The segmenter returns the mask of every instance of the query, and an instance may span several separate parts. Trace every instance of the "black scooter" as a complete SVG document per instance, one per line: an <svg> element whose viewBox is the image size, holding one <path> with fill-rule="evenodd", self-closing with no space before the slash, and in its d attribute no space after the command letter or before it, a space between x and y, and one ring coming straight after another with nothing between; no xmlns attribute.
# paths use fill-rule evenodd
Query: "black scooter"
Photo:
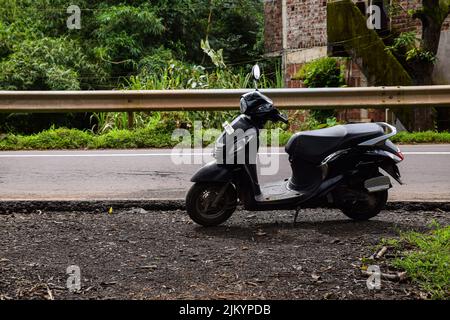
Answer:
<svg viewBox="0 0 450 320"><path fill-rule="evenodd" d="M295 221L301 208L327 207L338 208L347 216L355 220L367 220L377 215L385 206L388 196L388 191L392 186L390 178L380 173L380 167L402 185L397 164L404 159L400 149L388 139L396 134L396 128L386 123L368 123L341 125L324 129L296 133L290 139L285 147L292 170L292 175L289 179L263 186L258 183L256 159L259 146L260 131L268 121L288 123L288 119L276 109L269 98L257 90L242 95L240 102L241 114L230 124L224 125L225 130L216 142L214 153L215 160L202 167L190 180L195 183L186 195L186 205L187 211L192 220L203 226L213 226L221 224L231 216L240 202L246 210L255 211L280 210L296 210ZM255 83L259 80L260 74L259 67L255 66L252 71Z"/></svg>

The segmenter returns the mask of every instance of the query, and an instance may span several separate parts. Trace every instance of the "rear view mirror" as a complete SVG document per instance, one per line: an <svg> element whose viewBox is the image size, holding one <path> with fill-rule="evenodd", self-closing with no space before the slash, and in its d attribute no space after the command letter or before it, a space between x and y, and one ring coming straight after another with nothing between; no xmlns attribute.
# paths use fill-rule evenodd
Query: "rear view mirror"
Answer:
<svg viewBox="0 0 450 320"><path fill-rule="evenodd" d="M253 66L252 70L252 74L255 81L258 81L260 79L261 75L260 69L258 64L257 64Z"/></svg>

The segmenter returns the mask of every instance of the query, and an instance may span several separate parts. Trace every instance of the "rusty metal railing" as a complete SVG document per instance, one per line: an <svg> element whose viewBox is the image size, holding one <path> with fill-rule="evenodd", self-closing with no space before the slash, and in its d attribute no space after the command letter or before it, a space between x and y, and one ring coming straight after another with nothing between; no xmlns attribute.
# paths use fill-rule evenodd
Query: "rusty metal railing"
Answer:
<svg viewBox="0 0 450 320"><path fill-rule="evenodd" d="M223 90L179 90L135 91L0 91L0 112L14 113L25 112L33 113L44 112L94 112L104 111L113 112L154 111L211 110L230 110L239 108L239 97L252 89ZM442 86L377 87L338 88L298 89L267 89L261 91L273 99L275 106L281 109L313 109L328 108L339 109L362 108L382 108L434 106L450 107L450 85Z"/></svg>

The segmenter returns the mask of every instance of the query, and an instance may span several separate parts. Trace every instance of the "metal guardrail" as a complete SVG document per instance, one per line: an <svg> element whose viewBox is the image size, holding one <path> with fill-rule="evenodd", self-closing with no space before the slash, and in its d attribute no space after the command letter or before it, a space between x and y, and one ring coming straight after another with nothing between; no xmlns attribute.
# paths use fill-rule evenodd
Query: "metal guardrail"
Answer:
<svg viewBox="0 0 450 320"><path fill-rule="evenodd" d="M239 97L252 89L226 90L180 90L146 91L0 91L0 112L14 113L25 112L33 113L44 112L71 112L108 111L112 112L153 111L210 110L222 110L239 109ZM437 106L450 107L450 85L442 86L379 87L337 88L297 89L268 89L260 91L269 96L277 107L281 109L310 109L331 108L338 109L361 108L379 108Z"/></svg>

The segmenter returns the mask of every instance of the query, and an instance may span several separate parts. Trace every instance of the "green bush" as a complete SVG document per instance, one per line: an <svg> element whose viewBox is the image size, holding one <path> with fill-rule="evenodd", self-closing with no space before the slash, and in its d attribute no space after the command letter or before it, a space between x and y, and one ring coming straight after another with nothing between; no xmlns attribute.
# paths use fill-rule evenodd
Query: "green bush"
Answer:
<svg viewBox="0 0 450 320"><path fill-rule="evenodd" d="M263 83L262 87L281 85L281 69L274 73L275 59L262 58L263 49L264 11L262 2L258 0L226 1L184 0L127 1L119 0L79 0L75 3L82 9L81 30L68 30L66 24L68 16L66 9L72 2L68 0L0 0L0 90L48 90L151 89L238 88L251 86L248 73L254 61L261 61L269 66L265 74L272 74L275 84ZM0 131L15 132L26 134L39 132L54 124L58 127L80 127L102 132L114 129L125 129L128 124L127 114L93 115L91 124L84 122L83 126L76 125L68 114L67 121L41 121L36 125L35 116L21 117L20 123L11 118L0 115ZM220 125L224 117L218 113L203 113L197 112L178 117L188 119L179 121L180 125L189 124L193 119ZM137 113L134 125L138 128L145 128L152 124L153 114ZM219 69L214 62L223 62Z"/></svg>
<svg viewBox="0 0 450 320"><path fill-rule="evenodd" d="M137 129L133 131L114 129L103 135L94 136L94 139L89 143L87 147L93 149L114 149L137 148L155 148L172 147L177 143L171 140L171 134L152 129L145 129Z"/></svg>
<svg viewBox="0 0 450 320"><path fill-rule="evenodd" d="M294 77L294 79L298 79L303 80L304 85L309 88L335 87L339 87L345 84L344 77L344 70L342 66L340 66L336 58L326 57L317 59L306 64L302 67ZM332 109L311 109L310 114L312 121L320 123L326 123L331 118L335 117L335 111Z"/></svg>
<svg viewBox="0 0 450 320"><path fill-rule="evenodd" d="M176 127L173 121L161 121L156 125L132 130L122 129L114 129L102 134L94 134L90 131L85 131L74 129L68 129L62 128L45 130L37 134L31 135L4 134L0 136L0 150L31 150L74 149L113 149L136 148L168 148L177 145L180 141L173 141L171 136L173 131ZM434 132L428 134L434 139L423 139L423 133L401 133L401 139L392 139L396 142L405 143L420 143L441 142L450 143L450 133L438 133ZM280 146L285 145L293 133L285 129L282 125L279 132ZM267 140L270 146L271 140L271 136L261 138ZM274 125L269 125L268 128L273 129L278 127ZM210 141L205 141L206 144L213 143L214 139ZM193 127L188 127L189 131L192 132Z"/></svg>
<svg viewBox="0 0 450 320"><path fill-rule="evenodd" d="M300 69L295 78L303 80L305 86L309 88L334 87L338 87L341 86L345 83L344 78L343 68L339 64L337 58L325 57L323 58L317 59L306 64Z"/></svg>
<svg viewBox="0 0 450 320"><path fill-rule="evenodd" d="M390 139L396 143L408 144L421 143L450 143L450 132L423 131L425 132L415 132L411 133L407 132L400 132L395 136Z"/></svg>
<svg viewBox="0 0 450 320"><path fill-rule="evenodd" d="M96 74L100 83L105 73L94 64L90 62L80 47L80 43L68 38L59 38L57 39L45 37L37 40L26 40L14 46L14 52L6 59L0 62L0 90L72 90L89 89L90 87L86 80L85 75Z"/></svg>
<svg viewBox="0 0 450 320"><path fill-rule="evenodd" d="M61 128L57 129L52 129L43 131L38 134L28 136L24 136L11 134L7 135L2 139L0 139L0 150L5 150L50 149L77 149L86 148L93 139L93 135L91 133L75 129L70 129Z"/></svg>
<svg viewBox="0 0 450 320"><path fill-rule="evenodd" d="M243 69L237 70L230 69L224 64L221 50L216 51L203 43L208 54L214 62L215 68L210 70L198 65L188 63L173 59L167 51L161 50L155 53L154 60L150 59L141 62L139 74L135 76L131 76L125 89L136 90L167 90L176 89L249 88L253 86L250 73ZM224 121L234 118L238 115L238 111L213 112L209 111L194 111L190 112L153 112L149 113L141 112L134 114L134 128L145 128L161 121L167 124L173 123L176 128L190 128L195 121L201 121L206 128L221 128ZM128 115L124 113L95 113L93 117L97 124L94 130L99 133L103 133L113 129L123 129L128 128ZM260 83L260 87L276 87L277 83L265 77L263 72ZM171 60L163 61L162 56ZM281 72L280 68L275 72ZM239 105L236 104L236 111Z"/></svg>

